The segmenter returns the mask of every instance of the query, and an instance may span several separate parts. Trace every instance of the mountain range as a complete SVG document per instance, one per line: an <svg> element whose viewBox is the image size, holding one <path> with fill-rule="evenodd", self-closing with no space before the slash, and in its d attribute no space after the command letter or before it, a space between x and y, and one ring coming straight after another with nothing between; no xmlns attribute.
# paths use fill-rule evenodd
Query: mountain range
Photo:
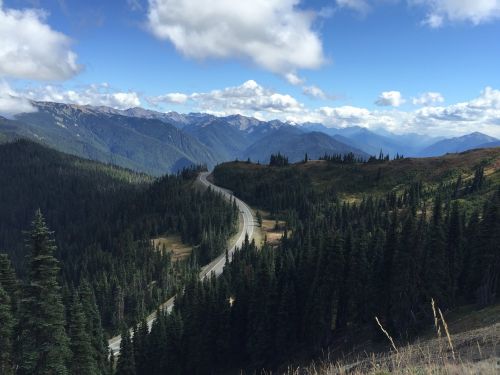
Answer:
<svg viewBox="0 0 500 375"><path fill-rule="evenodd" d="M220 117L203 113L182 114L174 112L165 113L139 108L120 110L107 107L84 106L49 102L33 102L37 112L19 114L12 118L0 117L0 142L12 139L23 138L34 140L67 153L156 175L177 171L191 164L205 164L210 168L221 162L239 159L267 162L271 154L279 152L286 154L291 162L301 161L307 153L312 160L327 154L339 154L354 153L357 157L366 158L382 151L386 154L412 156L434 156L452 152L459 152L474 148L500 146L500 140L481 133L474 133L460 137L447 139L413 134L398 135L387 132L375 132L359 126L336 128L313 123L295 124L278 121L263 121L250 117L235 115Z"/></svg>

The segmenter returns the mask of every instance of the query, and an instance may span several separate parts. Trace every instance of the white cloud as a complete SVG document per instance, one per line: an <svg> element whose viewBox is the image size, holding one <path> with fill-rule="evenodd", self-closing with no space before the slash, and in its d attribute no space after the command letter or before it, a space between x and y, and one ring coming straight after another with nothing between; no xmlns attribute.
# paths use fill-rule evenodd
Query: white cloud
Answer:
<svg viewBox="0 0 500 375"><path fill-rule="evenodd" d="M362 14L366 14L370 9L371 8L369 3L365 0L336 0L337 6L341 7L342 8L348 8L353 10Z"/></svg>
<svg viewBox="0 0 500 375"><path fill-rule="evenodd" d="M21 96L15 91L4 81L0 81L0 115L8 117L12 116L19 113L28 112L35 112L36 108L32 106L29 100Z"/></svg>
<svg viewBox="0 0 500 375"><path fill-rule="evenodd" d="M399 91L388 91L386 92L382 92L379 96L375 103L376 105L381 106L389 106L398 107L404 103L405 101Z"/></svg>
<svg viewBox="0 0 500 375"><path fill-rule="evenodd" d="M433 28L438 28L443 26L447 23L462 22L467 22L476 25L499 19L500 19L500 0L405 0L411 6L422 6L426 11L426 15L422 23ZM360 14L365 15L378 3L389 3L398 4L400 0L386 0L382 1L368 0L336 0L337 7L350 9Z"/></svg>
<svg viewBox="0 0 500 375"><path fill-rule="evenodd" d="M289 95L278 93L270 89L266 89L253 80L249 80L238 86L226 88L222 90L216 90L206 93L193 93L190 97L202 110L220 108L228 113L236 113L252 111L259 112L265 112L277 114L288 112L297 112L302 110L303 106L296 99Z"/></svg>
<svg viewBox="0 0 500 375"><path fill-rule="evenodd" d="M162 95L155 97L149 98L148 100L152 105L156 106L163 103L174 104L184 104L189 98L189 96L185 94L181 93L167 93L169 94Z"/></svg>
<svg viewBox="0 0 500 375"><path fill-rule="evenodd" d="M299 0L256 0L252 1L240 0L212 0L209 4L204 0L149 0L148 22L151 32L158 38L170 41L185 56L198 59L211 58L239 58L248 59L258 66L291 79L298 78L294 73L299 69L312 69L320 67L325 61L322 44L319 36L312 26L315 17L314 13L299 9Z"/></svg>
<svg viewBox="0 0 500 375"><path fill-rule="evenodd" d="M72 77L80 71L80 67L76 62L77 56L70 48L71 41L67 36L52 29L49 25L45 23L46 15L43 11L31 9L17 10L4 8L1 0L0 2L0 76L25 79L46 80L62 80Z"/></svg>
<svg viewBox="0 0 500 375"><path fill-rule="evenodd" d="M299 85L305 82L304 81L304 80L295 73L290 72L285 75L286 80L291 84L294 85Z"/></svg>
<svg viewBox="0 0 500 375"><path fill-rule="evenodd" d="M156 97L149 98L148 101L152 103L165 103L164 97L180 96L187 99L184 102L189 100L194 106L196 110L206 112L221 114L244 114L253 116L256 112L262 117L261 113L265 113L277 115L288 113L296 113L303 110L303 105L290 95L278 93L273 90L263 87L253 80L249 80L240 85L203 93L193 93L189 94L172 93Z"/></svg>
<svg viewBox="0 0 500 375"><path fill-rule="evenodd" d="M428 9L428 13L424 23L434 28L441 27L446 21L453 22L469 22L476 25L496 19L500 18L500 0L416 0L412 0L413 3L419 4L424 6Z"/></svg>
<svg viewBox="0 0 500 375"><path fill-rule="evenodd" d="M437 92L429 92L422 94L418 97L413 98L412 101L413 105L428 106L435 105L444 102L444 98L441 93Z"/></svg>
<svg viewBox="0 0 500 375"><path fill-rule="evenodd" d="M327 96L324 91L320 88L314 85L310 85L312 86L304 86L303 89L303 93L308 96L314 98L321 99L325 99L328 97Z"/></svg>
<svg viewBox="0 0 500 375"><path fill-rule="evenodd" d="M111 90L107 83L89 85L82 88L70 90L65 89L59 86L46 85L46 86L24 91L23 94L27 98L38 101L48 101L59 102L82 105L107 106L118 109L125 109L140 106L141 102L138 93L134 92L118 92Z"/></svg>

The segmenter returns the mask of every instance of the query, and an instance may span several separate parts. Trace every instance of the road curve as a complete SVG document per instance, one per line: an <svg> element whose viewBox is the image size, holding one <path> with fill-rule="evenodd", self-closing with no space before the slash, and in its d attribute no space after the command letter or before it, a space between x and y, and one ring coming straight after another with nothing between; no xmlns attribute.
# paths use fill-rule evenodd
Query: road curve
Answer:
<svg viewBox="0 0 500 375"><path fill-rule="evenodd" d="M252 239L255 225L255 219L248 205L236 197L228 190L217 186L213 184L207 179L209 172L202 172L198 177L198 181L203 185L210 188L214 191L220 193L225 199L229 200L234 199L240 212L240 224L238 233L232 239L229 244L228 255L229 260L231 260L236 249L241 247L247 234L250 240ZM224 251L222 254L207 265L203 267L199 275L201 280L212 274L219 276L222 272L227 259ZM112 338L108 341L108 345L115 355L119 354L121 340L121 336L119 335ZM169 312L173 309L174 303L174 296L160 306L160 310ZM151 329L152 325L156 318L156 311L151 314L146 319L149 329ZM133 334L131 329L131 335Z"/></svg>

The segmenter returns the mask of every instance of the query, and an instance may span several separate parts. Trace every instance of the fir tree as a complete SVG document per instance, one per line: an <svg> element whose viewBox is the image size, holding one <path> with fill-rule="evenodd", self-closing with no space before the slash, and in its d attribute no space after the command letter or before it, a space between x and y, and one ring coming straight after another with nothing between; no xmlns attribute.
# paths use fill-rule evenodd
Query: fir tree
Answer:
<svg viewBox="0 0 500 375"><path fill-rule="evenodd" d="M11 265L11 262L6 254L0 254L0 284L8 295L12 305L12 310L13 314L17 313L19 306L19 283L17 279L14 271Z"/></svg>
<svg viewBox="0 0 500 375"><path fill-rule="evenodd" d="M94 294L88 282L84 280L80 286L79 291L82 307L86 320L86 329L90 337L92 347L92 351L98 374L103 374L107 373L109 366L107 362L108 352L108 344L103 332L99 310L96 303Z"/></svg>
<svg viewBox="0 0 500 375"><path fill-rule="evenodd" d="M59 270L58 262L53 255L56 249L52 236L47 227L39 209L35 215L28 241L30 252L29 281L25 288L24 297L22 301L20 321L23 322L20 336L19 361L19 374L56 375L68 374L67 365L70 354L68 346L69 341L64 328L65 324L64 306L61 301L60 287L57 281Z"/></svg>
<svg viewBox="0 0 500 375"><path fill-rule="evenodd" d="M72 352L71 369L71 374L78 375L92 375L97 373L97 365L96 365L90 338L87 330L86 319L78 294L75 292L73 295L72 302L69 311L68 332L70 340L70 348Z"/></svg>
<svg viewBox="0 0 500 375"><path fill-rule="evenodd" d="M13 374L12 351L12 345L14 322L10 298L0 283L0 374L5 375L9 375Z"/></svg>
<svg viewBox="0 0 500 375"><path fill-rule="evenodd" d="M116 370L116 375L134 375L136 374L134 353L133 346L131 339L129 330L125 328L122 330L120 348L120 355L118 359Z"/></svg>

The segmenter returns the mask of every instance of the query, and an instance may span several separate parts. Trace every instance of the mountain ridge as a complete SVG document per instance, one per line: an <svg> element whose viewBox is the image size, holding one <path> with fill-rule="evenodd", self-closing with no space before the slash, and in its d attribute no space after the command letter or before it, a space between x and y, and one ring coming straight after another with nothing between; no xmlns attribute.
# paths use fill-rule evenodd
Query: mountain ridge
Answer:
<svg viewBox="0 0 500 375"><path fill-rule="evenodd" d="M211 168L219 163L237 159L248 159L266 162L272 153L280 152L287 155L291 161L301 160L306 153L311 158L317 158L326 154L343 154L351 152L362 158L380 154L415 156L433 156L475 148L495 146L498 139L477 132L469 135L447 139L413 134L395 134L388 132L377 132L360 126L340 127L330 127L316 123L295 124L278 120L266 121L238 114L220 117L207 113L193 113L163 112L137 107L122 110L103 106L80 105L49 102L31 102L39 111L31 113L23 113L10 118L0 117L0 143L19 138L26 138L40 142L61 151L155 175L176 172L184 167L195 164L204 164Z"/></svg>

